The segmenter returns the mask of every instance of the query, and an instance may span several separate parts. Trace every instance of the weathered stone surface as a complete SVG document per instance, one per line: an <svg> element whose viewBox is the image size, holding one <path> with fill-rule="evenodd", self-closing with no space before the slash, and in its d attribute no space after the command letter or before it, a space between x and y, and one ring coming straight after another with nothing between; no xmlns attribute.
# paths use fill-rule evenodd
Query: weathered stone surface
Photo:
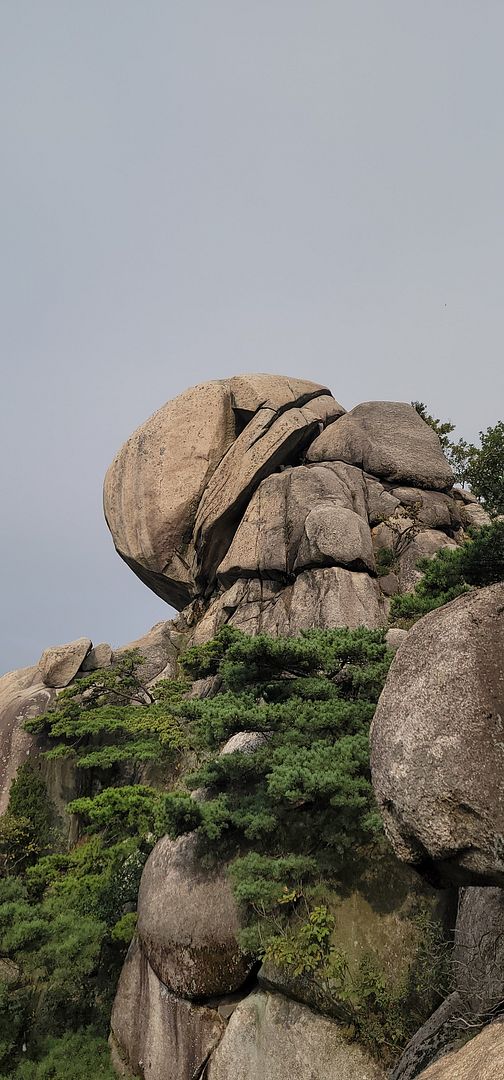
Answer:
<svg viewBox="0 0 504 1080"><path fill-rule="evenodd" d="M306 1080L384 1080L385 1074L358 1045L345 1039L335 1022L314 1012L305 1006L292 1001L279 994L259 992L250 995L235 1009L222 1040L211 1056L207 1069L207 1080Z"/></svg>
<svg viewBox="0 0 504 1080"><path fill-rule="evenodd" d="M419 1080L502 1080L504 1073L504 1020L500 1019L486 1027L462 1048L447 1054L419 1074Z"/></svg>
<svg viewBox="0 0 504 1080"><path fill-rule="evenodd" d="M412 1080L425 1068L459 1043L465 1041L467 1033L476 1030L500 1009L504 996L504 893L499 888L485 887L469 887L461 890L455 934L455 943L451 959L454 990L421 1027L407 1045L389 1080Z"/></svg>
<svg viewBox="0 0 504 1080"><path fill-rule="evenodd" d="M321 565L343 565L374 570L374 560L370 531L367 521L366 485L361 471L344 465L332 469L330 465L291 468L266 478L253 496L227 553L218 570L219 580L227 587L240 577L255 576L287 578L295 572Z"/></svg>
<svg viewBox="0 0 504 1080"><path fill-rule="evenodd" d="M179 631L175 622L169 620L157 623L144 636L114 650L114 658L118 658L130 650L138 651L145 661L136 669L141 682L149 686L161 677L166 678L175 677L177 673L177 660L184 641L184 634Z"/></svg>
<svg viewBox="0 0 504 1080"><path fill-rule="evenodd" d="M119 1076L141 1076L146 1080L193 1080L200 1075L208 1056L218 1043L225 1029L225 1021L215 1009L193 1004L172 994L156 976L138 942L134 940L130 948L120 977L111 1020L111 1044L114 1067Z"/></svg>
<svg viewBox="0 0 504 1080"><path fill-rule="evenodd" d="M340 567L332 567L307 571L299 575L292 585L284 588L277 582L257 579L239 580L213 602L194 630L194 643L201 643L212 637L222 625L228 623L251 634L265 633L293 635L316 626L326 628L345 626L353 628L362 625L375 628L385 625L387 617L387 605L377 582L365 573L353 572Z"/></svg>
<svg viewBox="0 0 504 1080"><path fill-rule="evenodd" d="M417 526L414 519L403 514L397 514L372 529L372 540L375 556L382 549L394 552L394 571L398 578L399 591L406 592L412 590L423 575L418 569L418 563L420 559L434 556L441 548L457 546L457 542L442 531Z"/></svg>
<svg viewBox="0 0 504 1080"><path fill-rule="evenodd" d="M138 931L142 946L156 975L176 994L192 999L229 993L238 989L246 978L250 965L237 944L240 921L238 909L233 897L224 866L212 871L201 869L195 833L172 841L166 836L156 844L144 868L138 898Z"/></svg>
<svg viewBox="0 0 504 1080"><path fill-rule="evenodd" d="M82 671L89 671L98 670L110 666L112 661L112 651L111 646L107 643L100 643L89 651L82 664Z"/></svg>
<svg viewBox="0 0 504 1080"><path fill-rule="evenodd" d="M91 639L84 637L63 645L50 647L43 652L38 665L41 680L47 687L61 688L67 686L75 676L92 647Z"/></svg>
<svg viewBox="0 0 504 1080"><path fill-rule="evenodd" d="M394 659L374 717L371 732L373 786L388 834L399 857L455 882L503 884L504 880L504 810L501 796L504 780L504 743L501 724L504 713L504 584L497 584L464 595L424 617L412 629Z"/></svg>
<svg viewBox="0 0 504 1080"><path fill-rule="evenodd" d="M281 413L265 406L256 413L232 445L209 481L198 508L195 527L195 545L199 567L198 571L201 588L207 587L228 549L236 527L251 496L262 480L282 466L292 464L318 428L319 421L313 412L313 401L307 407L292 407Z"/></svg>
<svg viewBox="0 0 504 1080"><path fill-rule="evenodd" d="M376 478L366 475L365 479L367 492L367 505L369 524L373 526L394 515L397 508L400 504L399 500L379 482Z"/></svg>
<svg viewBox="0 0 504 1080"><path fill-rule="evenodd" d="M421 418L412 406L401 402L368 402L359 405L336 421L311 444L307 455L308 461L321 461L340 460L362 468L368 473L392 482L443 491L449 489L453 482L452 470L444 457L438 437L433 430Z"/></svg>
<svg viewBox="0 0 504 1080"><path fill-rule="evenodd" d="M193 387L162 407L128 439L108 470L104 487L104 511L117 551L145 584L179 610L195 593L192 565L194 556L191 537L198 504L212 474L235 438L235 418L228 383L214 381Z"/></svg>

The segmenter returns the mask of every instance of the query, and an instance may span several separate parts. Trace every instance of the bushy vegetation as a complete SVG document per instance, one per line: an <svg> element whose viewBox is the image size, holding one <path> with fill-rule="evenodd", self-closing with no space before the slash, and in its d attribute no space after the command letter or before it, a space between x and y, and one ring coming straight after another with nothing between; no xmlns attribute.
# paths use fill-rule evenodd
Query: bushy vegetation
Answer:
<svg viewBox="0 0 504 1080"><path fill-rule="evenodd" d="M451 438L456 426L449 421L444 422L428 413L426 405L418 400L411 403L425 422L429 424L439 437L443 451L452 468L456 483L469 486L474 495L483 503L488 513L493 517L504 513L504 422L500 421L494 426L480 432L480 446L473 445L462 438L455 440Z"/></svg>
<svg viewBox="0 0 504 1080"><path fill-rule="evenodd" d="M457 548L443 548L432 558L427 558L419 561L418 568L424 573L422 578L411 593L393 596L391 607L391 621L396 625L408 626L422 616L452 600L474 586L480 587L504 580L504 521L497 521L474 532L473 536Z"/></svg>

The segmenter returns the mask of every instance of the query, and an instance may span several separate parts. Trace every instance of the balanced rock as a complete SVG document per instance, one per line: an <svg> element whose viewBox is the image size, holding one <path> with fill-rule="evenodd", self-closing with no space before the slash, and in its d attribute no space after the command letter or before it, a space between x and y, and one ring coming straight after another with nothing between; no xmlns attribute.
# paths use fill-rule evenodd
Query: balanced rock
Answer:
<svg viewBox="0 0 504 1080"><path fill-rule="evenodd" d="M55 688L62 688L67 686L78 672L92 647L91 639L83 637L64 645L49 647L43 652L38 665L42 682L47 686Z"/></svg>
<svg viewBox="0 0 504 1080"><path fill-rule="evenodd" d="M142 876L138 900L138 932L142 947L157 977L175 994L190 999L200 999L229 993L238 989L246 978L251 964L238 945L237 937L241 927L238 907L233 897L224 866L210 870L201 868L196 833L172 841L167 836L158 841L147 861Z"/></svg>
<svg viewBox="0 0 504 1080"><path fill-rule="evenodd" d="M453 483L452 470L443 454L439 438L433 430L419 415L411 405L401 402L367 402L357 406L320 435L312 444L307 455L308 461L343 461L361 468L365 471L393 483L443 491L450 489Z"/></svg>
<svg viewBox="0 0 504 1080"><path fill-rule="evenodd" d="M504 712L504 583L467 593L423 618L412 628L394 659L371 728L371 760L374 791L388 835L399 857L449 881L504 884L504 809L502 798L504 779L504 741L502 728Z"/></svg>

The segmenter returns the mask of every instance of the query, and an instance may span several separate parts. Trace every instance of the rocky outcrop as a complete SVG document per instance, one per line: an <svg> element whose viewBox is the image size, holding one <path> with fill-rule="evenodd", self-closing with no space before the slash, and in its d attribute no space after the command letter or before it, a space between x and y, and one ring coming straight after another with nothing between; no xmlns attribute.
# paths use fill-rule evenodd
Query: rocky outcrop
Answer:
<svg viewBox="0 0 504 1080"><path fill-rule="evenodd" d="M499 1020L486 1027L463 1047L448 1054L419 1074L419 1080L502 1080L503 1074L504 1050L504 1020Z"/></svg>
<svg viewBox="0 0 504 1080"><path fill-rule="evenodd" d="M237 937L241 926L238 908L224 867L207 870L202 868L198 854L196 834L190 834L172 842L167 836L156 844L143 870L138 899L138 932L143 951L156 975L173 992L181 997L199 1000L236 991L243 984L250 969L250 961L239 948Z"/></svg>
<svg viewBox="0 0 504 1080"><path fill-rule="evenodd" d="M209 1080L305 1080L385 1080L385 1073L357 1044L349 1042L336 1023L306 1007L283 996L259 991L250 995L238 1005L231 1018L223 1038L210 1058L205 1076Z"/></svg>
<svg viewBox="0 0 504 1080"><path fill-rule="evenodd" d="M496 584L464 595L425 617L413 627L394 659L375 714L371 734L373 785L388 835L399 857L451 882L504 884L504 811L502 801L504 778L504 744L502 727L504 712L504 584Z"/></svg>
<svg viewBox="0 0 504 1080"><path fill-rule="evenodd" d="M250 632L295 633L310 626L385 625L390 595L413 588L418 578L417 560L463 538L464 500L449 494L453 479L436 434L407 403L373 402L359 405L348 414L324 386L279 376L253 375L199 385L166 405L128 440L107 472L104 491L105 515L118 552L147 585L181 611L197 642L204 640L227 621ZM375 559L383 547L391 552L392 572L378 578Z"/></svg>

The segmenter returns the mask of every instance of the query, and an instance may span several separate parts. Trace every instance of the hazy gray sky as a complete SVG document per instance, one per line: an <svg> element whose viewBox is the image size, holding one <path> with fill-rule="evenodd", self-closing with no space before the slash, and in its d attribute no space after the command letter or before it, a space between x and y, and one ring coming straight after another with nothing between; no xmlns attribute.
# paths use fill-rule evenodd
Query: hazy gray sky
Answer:
<svg viewBox="0 0 504 1080"><path fill-rule="evenodd" d="M437 414L457 421L459 433L471 438L503 416L504 256L504 6L500 0L82 0L0 0L1 255L0 320L2 368L1 433L1 671L35 662L44 647L83 635L124 644L170 612L117 558L101 514L101 486L106 467L125 438L163 402L195 382L245 371L279 372L326 382L346 407L371 398L424 399Z"/></svg>

